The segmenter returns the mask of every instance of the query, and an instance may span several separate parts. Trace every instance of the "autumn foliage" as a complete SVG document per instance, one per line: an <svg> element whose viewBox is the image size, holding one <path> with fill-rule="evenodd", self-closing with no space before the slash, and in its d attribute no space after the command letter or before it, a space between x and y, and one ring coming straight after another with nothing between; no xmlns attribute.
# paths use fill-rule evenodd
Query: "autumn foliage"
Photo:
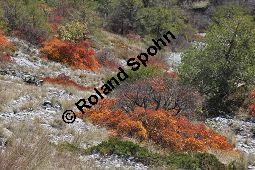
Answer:
<svg viewBox="0 0 255 170"><path fill-rule="evenodd" d="M255 104L251 104L249 107L250 112L251 116L255 117Z"/></svg>
<svg viewBox="0 0 255 170"><path fill-rule="evenodd" d="M0 62L9 63L13 63L16 61L8 54L4 54L6 55L0 56Z"/></svg>
<svg viewBox="0 0 255 170"><path fill-rule="evenodd" d="M170 110L174 110L176 115L181 113L186 115L190 117L195 116L194 113L196 113L197 108L201 107L203 99L197 92L190 88L181 84L177 80L177 78L174 73L171 76L167 73L163 73L162 75L145 78L140 79L123 85L114 91L115 96L119 101L116 106L127 112L133 112L136 107L143 107L144 109L161 110L159 109Z"/></svg>
<svg viewBox="0 0 255 170"><path fill-rule="evenodd" d="M1 62L6 63L13 63L14 61L15 60L11 57L10 53L12 50L13 46L12 44L7 38L4 34L4 33L0 28L0 62L3 63Z"/></svg>
<svg viewBox="0 0 255 170"><path fill-rule="evenodd" d="M74 87L78 89L79 90L84 90L82 91L90 90L93 88L91 87L83 86L76 83L75 81L71 80L71 78L70 77L65 75L66 74L61 74L56 77L46 77L42 78L43 81L51 84L56 84L61 85L67 87Z"/></svg>
<svg viewBox="0 0 255 170"><path fill-rule="evenodd" d="M10 45L10 43L4 34L4 33L1 29L0 32L0 45L1 47L5 47Z"/></svg>
<svg viewBox="0 0 255 170"><path fill-rule="evenodd" d="M251 116L255 117L255 90L253 90L250 95L251 101L251 103L249 107L249 112Z"/></svg>
<svg viewBox="0 0 255 170"><path fill-rule="evenodd" d="M189 121L186 117L180 116L174 116L171 111L159 110L155 110L149 109L145 110L144 108L138 107L132 112L127 113L121 110L112 108L116 104L116 100L110 99L102 100L99 106L91 110L87 110L85 115L79 115L84 116L90 120L94 123L100 125L105 126L111 129L115 129L118 135L122 136L135 137L144 140L150 140L166 148L177 151L204 151L208 149L230 150L234 147L228 143L226 138L216 133L209 129L203 124L194 124Z"/></svg>
<svg viewBox="0 0 255 170"><path fill-rule="evenodd" d="M65 63L71 66L76 68L95 71L99 69L100 65L99 64L95 58L94 53L95 55L94 51L90 46L89 42L86 41L82 41L77 43L61 40L55 37L55 38L45 42L42 51L45 54L48 59L58 62Z"/></svg>

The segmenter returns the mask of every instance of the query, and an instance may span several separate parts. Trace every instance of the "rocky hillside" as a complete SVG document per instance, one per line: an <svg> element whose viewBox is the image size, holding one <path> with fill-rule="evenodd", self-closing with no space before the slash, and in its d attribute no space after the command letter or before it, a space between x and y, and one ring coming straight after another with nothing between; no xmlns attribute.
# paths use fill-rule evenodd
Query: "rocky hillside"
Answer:
<svg viewBox="0 0 255 170"><path fill-rule="evenodd" d="M21 144L16 142L25 140L23 135L31 135L39 131L48 137L48 142L57 146L66 143L71 143L76 142L79 147L85 149L91 146L94 146L107 139L111 133L105 129L95 126L78 118L73 124L65 124L62 120L62 110L67 109L74 108L74 103L83 97L89 95L89 90L81 91L73 87L67 87L63 85L55 85L43 81L43 77L56 77L62 74L69 77L76 82L88 86L97 86L101 82L104 75L104 70L101 74L83 70L74 70L58 63L47 61L40 59L40 53L39 49L25 41L17 38L8 38L14 44L16 49L12 57L13 60L11 64L6 63L1 65L1 97L2 101L1 112L1 134L0 143L3 150L8 149L8 144L11 140L15 146ZM233 119L216 118L207 120L208 125L218 131L225 134L235 141L236 148L247 153L251 158L255 150L254 122L246 122ZM79 166L87 168L97 167L102 169L115 168L147 169L149 167L133 160L133 158L124 158L114 155L103 157L96 153L88 156L82 155L75 155L75 160L70 160L79 162ZM179 54L172 54L173 60L171 59L168 61L176 61L176 57L178 58ZM35 134L34 137L41 138L40 134ZM252 162L249 162L249 169L252 169ZM19 134L20 127L24 134ZM51 165L49 166L57 167L61 165ZM34 148L39 146L30 146ZM30 153L32 151L25 150ZM63 165L68 167L69 165Z"/></svg>
<svg viewBox="0 0 255 170"><path fill-rule="evenodd" d="M0 3L0 169L6 170L13 169L157 169L218 170L255 170L255 68L255 37L254 2L237 0L158 0L154 1L110 0L105 1L85 0L54 0L48 1L34 0L28 1L6 0ZM63 114L65 110L73 110L77 119L72 123L63 122ZM75 106L80 99L85 99L87 106L83 105L83 112ZM95 94L95 87L101 95Z"/></svg>

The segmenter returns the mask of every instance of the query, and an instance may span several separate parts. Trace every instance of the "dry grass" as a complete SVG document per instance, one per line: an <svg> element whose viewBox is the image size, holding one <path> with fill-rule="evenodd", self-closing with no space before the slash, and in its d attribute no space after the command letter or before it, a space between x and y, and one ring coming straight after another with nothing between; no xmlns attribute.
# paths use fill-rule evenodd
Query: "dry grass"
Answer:
<svg viewBox="0 0 255 170"><path fill-rule="evenodd" d="M69 100L71 99L68 100L66 99L60 99L59 101L62 107L62 110L69 110L74 107L76 102L78 101L74 99Z"/></svg>
<svg viewBox="0 0 255 170"><path fill-rule="evenodd" d="M9 111L11 111L6 109L11 102L15 100L19 100L22 97L26 96L30 96L31 98L32 99L28 102L21 104L20 108L17 108L20 106L14 106L14 108L18 110L19 109L24 110L35 109L43 99L43 92L41 88L39 87L27 85L25 84L15 83L7 81L0 81L0 102L1 104L0 108L0 112Z"/></svg>
<svg viewBox="0 0 255 170"><path fill-rule="evenodd" d="M252 154L251 152L249 155L248 153L248 163L255 166L255 153Z"/></svg>
<svg viewBox="0 0 255 170"><path fill-rule="evenodd" d="M18 90L13 88L14 89L10 88L1 81L0 84L0 105L1 103L0 108L0 112L3 112L7 104L13 99L17 97Z"/></svg>
<svg viewBox="0 0 255 170"><path fill-rule="evenodd" d="M34 100L36 101L29 101L25 103L22 104L19 109L21 111L32 111L37 109L35 108L38 108L40 106L41 102Z"/></svg>
<svg viewBox="0 0 255 170"><path fill-rule="evenodd" d="M73 135L74 137L73 141L71 142L77 144L82 142L83 143L89 146L95 145L100 142L107 140L109 137L109 132L104 128L99 128L95 126L90 126L90 129L85 131L79 132L72 128L67 128L62 132L66 131L65 132ZM88 122L86 122L86 124L91 124ZM96 140L96 144L95 142Z"/></svg>
<svg viewBox="0 0 255 170"><path fill-rule="evenodd" d="M0 152L0 170L25 169L43 169L75 169L95 169L94 162L89 160L85 161L81 161L79 153L65 151L61 152L53 145L49 141L48 133L43 130L36 124L27 125L15 122L11 122L10 124L6 125L14 134L12 138L8 142L6 148ZM74 142L80 142L85 139L85 140L89 139L81 135L79 135L75 138Z"/></svg>
<svg viewBox="0 0 255 170"><path fill-rule="evenodd" d="M109 48L113 49L114 53L117 58L121 58L126 59L134 56L139 54L145 48L145 44L141 41L130 41L130 40L126 38L109 32L102 30L98 30L94 32L95 37L94 37L96 40L96 48L102 49L103 48Z"/></svg>
<svg viewBox="0 0 255 170"><path fill-rule="evenodd" d="M64 128L66 124L64 123L62 119L57 118L57 119L52 120L50 123L50 124L53 128L62 129Z"/></svg>
<svg viewBox="0 0 255 170"><path fill-rule="evenodd" d="M247 169L248 165L248 158L246 153L243 153L239 151L229 151L212 150L208 151L208 152L216 156L219 160L220 161L225 164L228 165L232 162L235 162L235 167L236 165L237 169Z"/></svg>
<svg viewBox="0 0 255 170"><path fill-rule="evenodd" d="M9 141L9 142L6 149L0 155L0 169L4 170L7 169L36 169L40 168L46 164L49 158L50 157L46 156L51 154L51 148L48 142L46 135L40 134L42 135L36 137L35 134L29 133L30 129L31 128L24 126L26 125L21 125L13 129L15 129L15 130L13 139ZM38 133L40 133L39 130Z"/></svg>

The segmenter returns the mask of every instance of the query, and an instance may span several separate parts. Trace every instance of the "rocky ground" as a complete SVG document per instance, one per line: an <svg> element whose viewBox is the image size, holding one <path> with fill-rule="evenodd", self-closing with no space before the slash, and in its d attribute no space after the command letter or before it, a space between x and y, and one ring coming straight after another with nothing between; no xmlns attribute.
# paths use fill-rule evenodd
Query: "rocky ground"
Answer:
<svg viewBox="0 0 255 170"><path fill-rule="evenodd" d="M6 144L9 138L13 138L18 141L12 127L22 123L42 129L48 135L50 143L58 145L63 142L73 142L78 140L79 148L87 148L97 144L106 139L107 139L109 132L105 129L93 125L78 119L72 124L64 124L62 120L62 114L63 110L74 108L74 103L90 94L90 91L80 91L74 88L66 88L61 86L46 84L40 79L43 77L55 77L63 73L68 76L73 80L82 85L96 87L102 82L105 73L109 74L108 70L103 70L99 73L97 73L81 70L75 70L54 62L45 61L41 59L39 49L24 41L14 38L10 38L10 41L15 44L17 49L13 56L15 63L0 67L0 88L2 100L0 111L0 126L2 127L0 133L0 143L1 151L4 152ZM223 132L235 140L236 148L247 153L249 156L255 156L255 122L248 122L235 119L217 118L208 120L207 125L222 133ZM87 156L78 155L79 161L84 162L91 162L94 168L103 169L149 169L144 165L134 161L130 158L121 158L115 155L105 157L95 154ZM180 63L180 53L169 56L169 61L174 65ZM255 162L249 162L249 169L255 169Z"/></svg>
<svg viewBox="0 0 255 170"><path fill-rule="evenodd" d="M255 120L252 120L246 121L238 119L228 118L216 117L218 118L208 119L206 122L208 126L217 131L224 134L230 139L237 149L245 153L253 162L251 160L249 163L249 169L255 169L255 161L254 163L255 157Z"/></svg>
<svg viewBox="0 0 255 170"><path fill-rule="evenodd" d="M67 142L71 143L79 137L79 147L84 149L94 145L99 144L102 140L106 140L108 136L108 132L104 129L78 119L72 124L65 124L62 119L62 112L66 109L72 109L78 100L89 95L89 91L82 92L73 88L65 88L60 86L47 84L43 83L41 77L56 77L60 74L64 74L70 77L78 83L87 86L97 87L100 84L104 75L104 70L102 70L100 74L82 70L73 70L60 64L41 60L39 49L22 40L15 38L10 38L10 41L16 45L17 49L13 56L14 64L5 65L0 68L0 82L1 90L6 92L5 98L0 111L0 124L2 128L0 132L0 147L3 153L8 139L16 135L11 130L12 125L24 123L28 126L37 124L35 125L44 130L49 137L49 142L57 145L63 142ZM80 155L78 159L82 162L92 162L94 168L105 169L112 169L116 168L127 169L146 169L148 168L140 163L132 161L132 158L120 158L114 155L107 157L102 157L96 154L87 156ZM83 75L82 79L80 75Z"/></svg>

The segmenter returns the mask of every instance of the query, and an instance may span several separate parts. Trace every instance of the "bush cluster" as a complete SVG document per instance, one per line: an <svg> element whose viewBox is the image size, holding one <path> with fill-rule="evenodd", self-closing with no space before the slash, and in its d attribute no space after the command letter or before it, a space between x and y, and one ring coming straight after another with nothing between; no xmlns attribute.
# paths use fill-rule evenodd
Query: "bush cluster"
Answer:
<svg viewBox="0 0 255 170"><path fill-rule="evenodd" d="M58 32L59 35L61 39L75 42L77 41L84 40L87 36L88 30L87 26L83 23L76 21L77 22L73 22L75 21L71 22L59 27Z"/></svg>
<svg viewBox="0 0 255 170"><path fill-rule="evenodd" d="M134 157L136 161L142 162L147 165L156 166L154 167L161 166L172 167L192 170L201 169L222 170L226 169L225 165L220 162L215 156L207 153L191 153L187 154L183 153L184 154L178 153L172 153L164 155L156 154L158 153L153 153L144 148L140 147L140 146L129 141L124 141L117 138L111 138L107 141L105 141L98 145L90 148L85 151L89 154L95 153L99 153L103 155L110 155L115 154L120 156L129 157Z"/></svg>
<svg viewBox="0 0 255 170"><path fill-rule="evenodd" d="M170 111L146 109L137 107L133 112L126 113L120 109L113 110L113 107L117 101L108 99L106 100L102 100L99 106L93 109L87 110L84 116L90 120L94 123L100 125L105 126L116 131L118 135L122 136L135 137L142 140L151 140L160 145L166 148L177 151L204 151L210 149L230 150L234 148L230 145L225 137L218 134L209 129L203 124L195 124L191 123L188 119L182 116L174 116L174 110Z"/></svg>
<svg viewBox="0 0 255 170"><path fill-rule="evenodd" d="M9 42L9 41L5 35L4 30L3 32L0 28L0 62L7 63L13 63L14 61L12 57L11 58L11 54L14 48L11 42Z"/></svg>
<svg viewBox="0 0 255 170"><path fill-rule="evenodd" d="M83 69L91 70L95 71L99 69L101 67L100 66L95 57L95 53L93 49L90 47L90 43L87 41L81 41L77 43L72 42L68 41L65 41L55 37L43 43L43 47L41 50L46 56L49 59L58 62L65 63L76 68Z"/></svg>

